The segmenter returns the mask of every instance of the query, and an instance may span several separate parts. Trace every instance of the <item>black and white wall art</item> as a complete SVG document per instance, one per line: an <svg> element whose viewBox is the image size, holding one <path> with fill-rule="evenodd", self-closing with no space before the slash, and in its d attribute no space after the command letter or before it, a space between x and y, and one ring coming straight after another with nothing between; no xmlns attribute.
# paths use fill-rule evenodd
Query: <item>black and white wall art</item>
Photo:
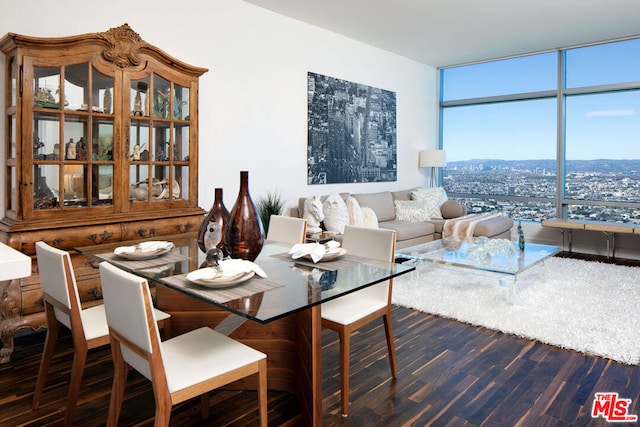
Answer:
<svg viewBox="0 0 640 427"><path fill-rule="evenodd" d="M308 184L324 184L397 181L396 105L396 96L394 92L319 74L308 72Z"/></svg>

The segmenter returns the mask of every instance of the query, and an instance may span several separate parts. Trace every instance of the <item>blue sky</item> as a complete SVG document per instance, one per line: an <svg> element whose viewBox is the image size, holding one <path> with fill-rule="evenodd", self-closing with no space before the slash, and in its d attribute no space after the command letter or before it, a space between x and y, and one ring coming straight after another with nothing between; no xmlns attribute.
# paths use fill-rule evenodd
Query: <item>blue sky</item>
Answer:
<svg viewBox="0 0 640 427"><path fill-rule="evenodd" d="M450 108L443 114L444 130L444 147L447 152L447 161L466 160L474 158L496 158L510 160L555 158L557 134L556 98L522 101ZM567 159L640 159L640 90L569 96L566 103L566 121ZM556 51L536 55L473 65L446 70L443 91L444 100L460 99L552 90L556 90L558 55ZM640 82L640 39L567 50L566 57L566 83L569 88L633 82Z"/></svg>

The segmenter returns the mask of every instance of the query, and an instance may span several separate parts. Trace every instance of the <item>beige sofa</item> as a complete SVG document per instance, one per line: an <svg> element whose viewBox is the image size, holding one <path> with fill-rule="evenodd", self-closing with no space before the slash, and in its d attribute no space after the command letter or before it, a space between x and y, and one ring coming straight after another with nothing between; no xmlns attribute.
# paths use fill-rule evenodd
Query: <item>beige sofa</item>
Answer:
<svg viewBox="0 0 640 427"><path fill-rule="evenodd" d="M394 200L411 201L411 192L417 189L413 188L408 190L396 191L386 191L371 193L339 193L345 201L349 196L353 196L361 207L368 207L374 211L380 228L394 229L397 233L397 240L396 247L400 249L442 238L442 232L446 219L466 215L466 208L455 201L448 201L440 206L443 219L431 219L421 222L406 221L396 219L396 211ZM492 238L511 238L511 229L514 223L512 219L502 216L497 216L478 223L474 229L474 236L486 236ZM291 210L291 216L303 217L305 198L300 198L297 207ZM328 196L322 196L320 200L325 201Z"/></svg>

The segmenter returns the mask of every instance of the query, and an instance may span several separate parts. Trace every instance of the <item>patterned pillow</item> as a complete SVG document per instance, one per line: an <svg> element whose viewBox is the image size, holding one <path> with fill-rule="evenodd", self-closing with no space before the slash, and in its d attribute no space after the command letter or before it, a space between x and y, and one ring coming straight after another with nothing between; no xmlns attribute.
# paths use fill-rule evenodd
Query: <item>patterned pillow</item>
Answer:
<svg viewBox="0 0 640 427"><path fill-rule="evenodd" d="M427 189L420 188L411 192L411 200L420 201L424 201L427 206L426 208L430 219L443 219L440 209L441 205L448 200L446 193L442 187L436 187Z"/></svg>
<svg viewBox="0 0 640 427"><path fill-rule="evenodd" d="M427 221L430 219L425 201L411 201L395 200L394 202L396 213L396 220L414 222L422 222Z"/></svg>
<svg viewBox="0 0 640 427"><path fill-rule="evenodd" d="M349 224L350 220L347 207L342 197L338 194L333 194L328 197L323 204L324 222L323 221L326 230L336 233L343 234L345 226Z"/></svg>

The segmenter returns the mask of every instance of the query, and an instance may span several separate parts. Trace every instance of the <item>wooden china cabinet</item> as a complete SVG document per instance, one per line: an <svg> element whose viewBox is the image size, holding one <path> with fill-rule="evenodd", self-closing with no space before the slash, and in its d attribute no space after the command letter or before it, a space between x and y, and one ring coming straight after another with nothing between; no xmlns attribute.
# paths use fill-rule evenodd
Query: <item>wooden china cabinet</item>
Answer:
<svg viewBox="0 0 640 427"><path fill-rule="evenodd" d="M0 363L8 363L13 349L13 336L21 328L42 328L45 321L35 253L35 242L42 240L66 251L78 246L97 245L138 238L156 238L199 230L205 211L198 206L197 181L198 155L198 78L208 70L183 63L144 41L128 24L103 32L56 38L39 38L9 33L0 40L0 49L5 54L4 167L5 216L0 222L0 241L32 257L32 275L27 278L0 283ZM83 304L102 300L96 263L76 253L72 258Z"/></svg>

